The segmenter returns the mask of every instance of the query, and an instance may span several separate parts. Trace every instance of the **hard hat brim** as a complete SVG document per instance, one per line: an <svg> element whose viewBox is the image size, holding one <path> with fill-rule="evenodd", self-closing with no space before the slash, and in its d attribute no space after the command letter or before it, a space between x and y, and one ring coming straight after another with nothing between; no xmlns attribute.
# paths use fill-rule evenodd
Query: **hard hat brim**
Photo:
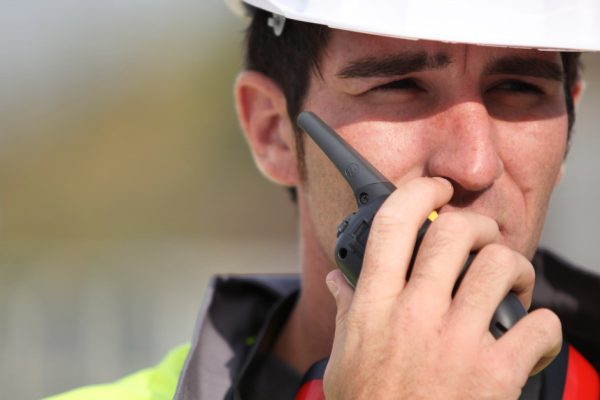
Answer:
<svg viewBox="0 0 600 400"><path fill-rule="evenodd" d="M493 46L531 48L543 50L578 51L600 51L600 2L592 0L571 0L562 2L507 0L428 0L404 0L400 1L366 0L270 0L226 0L229 6L239 15L245 11L242 2L291 19L325 25L332 28L369 34L415 40L425 40Z"/></svg>

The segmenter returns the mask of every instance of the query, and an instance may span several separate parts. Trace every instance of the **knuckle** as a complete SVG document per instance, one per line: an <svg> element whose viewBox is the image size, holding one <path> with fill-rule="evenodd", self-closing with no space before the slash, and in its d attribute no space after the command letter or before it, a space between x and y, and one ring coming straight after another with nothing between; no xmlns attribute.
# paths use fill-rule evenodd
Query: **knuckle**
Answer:
<svg viewBox="0 0 600 400"><path fill-rule="evenodd" d="M514 251L505 246L497 244L488 244L479 252L479 256L484 261L487 266L495 271L509 271L509 268L515 268L516 266L517 257Z"/></svg>
<svg viewBox="0 0 600 400"><path fill-rule="evenodd" d="M533 286L535 282L536 275L535 270L533 266L529 261L530 260L526 260L523 264L524 267L521 272L523 276L524 280L524 283L529 287L533 287Z"/></svg>
<svg viewBox="0 0 600 400"><path fill-rule="evenodd" d="M402 299L402 302L398 310L399 319L403 323L415 323L423 318L422 306L423 306L422 302L414 296L408 296L404 295Z"/></svg>
<svg viewBox="0 0 600 400"><path fill-rule="evenodd" d="M469 220L463 213L453 212L445 213L439 215L436 221L440 226L445 225L449 225L449 227L453 227L455 231L462 231L466 229L470 229L470 225Z"/></svg>
<svg viewBox="0 0 600 400"><path fill-rule="evenodd" d="M384 234L395 233L399 230L401 230L407 226L407 222L405 218L403 218L401 214L396 213L393 208L389 207L384 207L382 206L375 216L372 223L371 232L375 231L379 234Z"/></svg>
<svg viewBox="0 0 600 400"><path fill-rule="evenodd" d="M436 239L445 243L454 240L460 236L472 236L472 227L467 217L458 213L445 213L440 215L432 226L430 235Z"/></svg>
<svg viewBox="0 0 600 400"><path fill-rule="evenodd" d="M338 312L336 314L336 326L339 327L353 323L353 320L348 318L348 314L349 314L347 310L339 310L338 308Z"/></svg>
<svg viewBox="0 0 600 400"><path fill-rule="evenodd" d="M548 309L542 308L534 311L539 321L537 325L540 330L540 334L544 336L556 336L561 334L562 330L562 325L558 315Z"/></svg>
<svg viewBox="0 0 600 400"><path fill-rule="evenodd" d="M518 267L516 261L516 255L513 250L501 245L495 244L489 244L480 250L475 260L469 269L468 274L480 283L486 282L485 287L490 287L493 283L494 287L502 282L504 285L509 283L513 284L518 276Z"/></svg>

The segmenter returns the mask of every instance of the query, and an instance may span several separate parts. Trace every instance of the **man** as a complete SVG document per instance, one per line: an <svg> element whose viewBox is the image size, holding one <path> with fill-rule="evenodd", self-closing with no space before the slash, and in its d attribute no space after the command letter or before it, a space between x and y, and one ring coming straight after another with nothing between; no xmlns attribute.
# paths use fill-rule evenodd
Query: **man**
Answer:
<svg viewBox="0 0 600 400"><path fill-rule="evenodd" d="M103 397L110 398L118 390L148 399L157 381L168 379L159 391L167 398L178 379L176 399L209 398L273 399L295 397L303 374L317 361L329 357L323 388L328 399L443 398L563 398L563 393L577 393L568 380L576 359L587 388L595 391L598 377L580 352L598 367L598 278L576 269L537 247L551 192L560 179L581 86L578 71L578 54L537 49L599 50L600 31L586 35L584 19L569 25L570 33L532 30L528 38L516 25L499 32L496 22L482 23L481 15L490 9L461 9L458 3L423 20L423 2L376 3L364 8L364 2L335 2L249 1L257 6L245 8L252 16L247 38L246 67L235 83L237 111L257 166L269 180L293 189L298 209L302 274L299 283L290 277L218 278L209 292L191 348L181 350L151 374L134 376L119 388L104 387ZM296 125L295 119L301 110L314 111L398 187L378 211L373 223L358 284L353 291L335 265L333 254L337 226L355 207L351 190L326 156ZM528 309L534 293L535 308L498 340L489 333L490 316L511 290ZM441 215L429 227L418 252L408 282L407 275L417 232L433 209ZM576 294L582 300L574 313L555 301L555 312L545 309L558 298ZM478 252L454 296L454 285L471 250ZM516 12L507 6L494 9L498 19ZM528 23L553 20L540 10ZM453 29L438 24L445 11ZM556 276L564 278L562 289L551 286ZM460 21L461 13L473 19L471 28ZM388 15L396 15L403 21L392 24ZM179 368L187 352L187 359L179 376ZM446 7L442 1L428 7ZM333 29L312 22L327 22Z"/></svg>

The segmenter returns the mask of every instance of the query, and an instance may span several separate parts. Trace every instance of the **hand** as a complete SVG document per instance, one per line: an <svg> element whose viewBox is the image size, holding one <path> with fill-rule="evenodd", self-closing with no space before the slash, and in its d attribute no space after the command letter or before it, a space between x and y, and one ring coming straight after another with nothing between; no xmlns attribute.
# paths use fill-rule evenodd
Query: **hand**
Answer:
<svg viewBox="0 0 600 400"><path fill-rule="evenodd" d="M340 271L332 271L327 277L327 284L335 298L337 306L336 329L333 348L323 383L327 399L517 399L529 375L543 369L559 352L562 340L560 322L555 314L547 310L537 310L527 315L497 341L488 330L491 318L498 305L511 289L529 309L534 280L534 271L529 261L517 252L497 244L499 228L491 218L467 212L442 214L429 228L415 261L410 281L406 283L406 274L416 233L431 210L441 208L452 197L452 188L449 182L441 178L421 178L410 182L397 190L388 198L375 217L371 230L360 277L355 291L347 284ZM453 299L452 290L471 249L479 250Z"/></svg>

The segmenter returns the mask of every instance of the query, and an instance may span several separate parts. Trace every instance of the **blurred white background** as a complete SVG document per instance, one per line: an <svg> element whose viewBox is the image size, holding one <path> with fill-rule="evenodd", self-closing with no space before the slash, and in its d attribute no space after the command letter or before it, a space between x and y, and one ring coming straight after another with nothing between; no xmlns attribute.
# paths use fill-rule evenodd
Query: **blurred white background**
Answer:
<svg viewBox="0 0 600 400"><path fill-rule="evenodd" d="M175 345L189 340L208 276L218 272L295 271L294 211L284 191L265 182L256 171L238 129L232 107L232 81L239 68L243 23L232 16L219 0L54 0L0 0L0 390L2 398L29 399L53 394L76 386L112 380L154 363ZM598 243L596 226L600 221L599 159L600 57L586 57L587 91L579 112L566 177L554 196L542 243L586 268L600 270L596 255Z"/></svg>

